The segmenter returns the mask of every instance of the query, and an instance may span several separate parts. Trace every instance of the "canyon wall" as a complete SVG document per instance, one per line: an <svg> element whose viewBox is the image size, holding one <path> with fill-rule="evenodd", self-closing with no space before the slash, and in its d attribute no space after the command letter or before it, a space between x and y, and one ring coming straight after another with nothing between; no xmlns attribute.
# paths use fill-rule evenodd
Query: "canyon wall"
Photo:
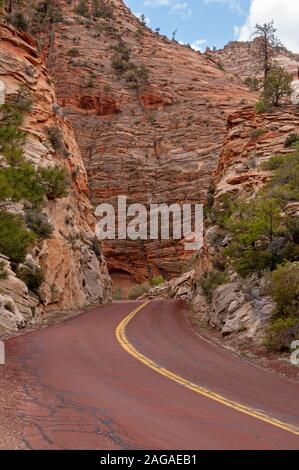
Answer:
<svg viewBox="0 0 299 470"><path fill-rule="evenodd" d="M243 81L249 78L251 79L256 76L261 76L262 72L257 70L257 65L255 56L253 55L254 45L254 41L245 42L235 41L231 41L221 49L217 50L206 49L205 56L213 60L222 68L238 77ZM299 55L291 52L284 48L283 48L277 52L275 59L278 65L285 68L297 81L298 77Z"/></svg>
<svg viewBox="0 0 299 470"><path fill-rule="evenodd" d="M26 133L26 142L23 150L25 159L36 168L53 167L58 164L66 169L69 179L68 194L62 198L46 199L42 212L52 226L53 234L35 243L27 257L27 262L41 267L45 278L39 292L39 298L28 291L27 286L11 271L9 260L2 257L9 277L0 281L1 296L0 300L1 318L5 327L12 328L23 325L45 311L58 310L80 309L88 305L108 302L111 295L111 283L101 249L100 244L96 242L94 232L95 221L89 200L89 192L86 173L80 152L70 124L57 102L54 83L34 42L28 34L20 32L4 24L0 24L0 78L5 85L6 101L25 88L32 101L32 108L26 113L21 127ZM25 216L26 202L1 201L1 210L5 209L12 213ZM49 135L49 129L55 130L61 141L62 149L54 148ZM5 166L4 160L1 156L0 166Z"/></svg>
<svg viewBox="0 0 299 470"><path fill-rule="evenodd" d="M238 275L226 258L224 267L226 272L225 279L216 286L208 300L204 294L202 281L208 273L223 268L223 250L230 244L230 236L229 232L207 218L205 227L204 246L199 256L193 260L192 269L180 277L162 285L151 289L144 297L178 298L189 301L193 322L202 324L206 323L220 331L227 343L239 345L261 344L266 330L275 310L275 304L269 294L264 278L255 274L244 277ZM227 132L217 167L214 171L211 185L213 196L208 209L217 212L224 211L223 202L229 197L235 201L241 199L247 201L254 199L257 193L273 176L272 172L264 168L263 164L275 155L288 156L297 149L290 144L290 137L299 136L299 113L296 107L290 105L274 110L270 113L257 114L252 107L245 107L230 115L227 122ZM294 219L294 227L299 214L299 201L292 201L286 205L286 213Z"/></svg>
<svg viewBox="0 0 299 470"><path fill-rule="evenodd" d="M46 22L39 33L49 69L56 82L58 101L73 126L87 170L93 206L106 201L116 206L117 195L127 195L129 203L187 203L204 201L211 177L218 160L225 132L226 117L243 103L252 103L256 97L236 77L219 69L215 63L203 55L166 38L154 33L140 23L121 0L106 1L112 12L107 17L93 15L92 2L85 2L89 9L85 16L76 12L79 1L66 2L56 0L63 16L59 22ZM179 275L187 257L182 244L169 241L132 242L126 241L104 242L104 251L111 275L117 279L125 273L135 281L140 282L160 274L167 278ZM124 73L121 69L124 56L130 69Z"/></svg>

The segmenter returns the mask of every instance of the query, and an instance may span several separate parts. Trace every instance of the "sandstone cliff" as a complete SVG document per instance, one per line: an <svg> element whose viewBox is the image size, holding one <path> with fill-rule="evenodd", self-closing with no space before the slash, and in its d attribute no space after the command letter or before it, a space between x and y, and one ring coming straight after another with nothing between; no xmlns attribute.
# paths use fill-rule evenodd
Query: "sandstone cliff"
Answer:
<svg viewBox="0 0 299 470"><path fill-rule="evenodd" d="M249 78L251 79L256 76L260 75L256 67L256 61L252 52L254 45L253 41L246 42L232 41L223 48L218 50L207 49L205 55L215 61L222 68L232 73L243 81ZM294 54L286 49L282 48L277 54L275 59L278 64L283 67L296 79L298 79L299 58L298 54Z"/></svg>
<svg viewBox="0 0 299 470"><path fill-rule="evenodd" d="M55 79L59 103L73 126L88 174L93 205L103 202L116 203L117 195L127 195L129 203L178 203L203 201L210 183L211 174L217 162L225 132L226 116L239 107L240 102L252 103L255 97L237 78L220 70L214 62L199 53L151 32L136 19L121 0L104 1L109 13L94 14L92 1L85 2L89 10L82 15L77 11L78 1L67 2L58 0L54 3L61 10L61 18L57 22L45 20L38 34L45 52L49 69ZM167 279L180 273L186 256L181 245L170 242L142 242L118 241L104 244L104 251L111 274L116 279L125 273L137 282L162 274ZM34 30L38 27L28 16Z"/></svg>
<svg viewBox="0 0 299 470"><path fill-rule="evenodd" d="M44 272L45 280L39 291L39 298L28 291L27 287L10 269L9 260L5 259L7 278L0 281L1 295L5 296L0 301L0 324L11 329L24 324L45 311L56 310L79 309L91 304L107 302L110 296L110 280L104 259L94 238L94 226L95 222L90 205L86 171L71 126L57 103L54 83L31 37L4 24L0 24L0 78L5 85L6 101L22 89L26 89L32 101L32 109L25 114L22 128L26 133L26 140L24 148L24 158L36 168L54 167L57 163L66 169L70 181L67 195L61 198L49 199L45 202L42 212L52 228L52 234L47 238L41 240L33 246L26 262L34 266L40 266ZM1 208L24 217L27 208L25 202L14 203L7 201L1 201ZM64 150L54 147L49 135L49 129L56 130ZM5 163L1 157L1 167Z"/></svg>
<svg viewBox="0 0 299 470"><path fill-rule="evenodd" d="M229 116L227 124L227 134L220 157L218 165L214 172L213 183L213 200L212 207L218 209L222 207L222 201L230 194L235 201L239 198L249 200L271 179L272 173L264 169L263 164L275 155L287 156L296 149L287 143L291 136L296 136L299 132L299 115L295 106L287 106L267 114L258 114L251 108L245 108ZM264 334L264 330L273 314L275 306L266 289L263 279L253 275L243 279L237 275L233 269L229 267L227 283L215 289L211 299L211 307L205 315L209 323L221 331L225 335L236 335L241 340L247 338L259 342ZM205 239L205 247L202 253L201 261L197 263L194 281L191 285L195 302L202 292L200 282L205 273L217 266L221 250L229 244L229 236L217 225L210 222L206 228ZM287 211L294 217L298 216L298 203L294 202L287 206Z"/></svg>
<svg viewBox="0 0 299 470"><path fill-rule="evenodd" d="M188 301L192 310L195 322L206 322L221 332L228 342L244 345L248 339L250 343L261 344L275 309L275 304L270 296L264 278L255 274L244 277L238 275L228 260L223 258L223 249L229 245L231 237L228 231L207 216L205 229L204 246L200 254L193 261L193 269L180 277L150 290L144 297L180 298ZM257 193L273 176L272 172L264 168L264 163L276 155L288 157L296 149L290 145L293 138L299 135L299 116L296 107L290 105L266 114L257 114L252 107L245 107L229 116L227 123L227 133L217 167L214 171L208 201L208 210L222 212L227 210L224 205L228 198L235 201L241 199L245 201L254 200ZM208 302L205 294L203 281L209 272L225 269L226 275L220 273L220 280L209 293ZM296 219L299 215L299 205L297 200L287 204L286 211L292 217L294 228Z"/></svg>

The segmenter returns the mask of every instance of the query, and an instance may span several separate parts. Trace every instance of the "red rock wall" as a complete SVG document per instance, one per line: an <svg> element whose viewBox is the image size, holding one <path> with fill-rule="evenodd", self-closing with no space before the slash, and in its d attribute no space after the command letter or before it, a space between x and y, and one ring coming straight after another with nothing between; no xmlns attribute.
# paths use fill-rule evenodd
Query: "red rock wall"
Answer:
<svg viewBox="0 0 299 470"><path fill-rule="evenodd" d="M33 103L32 110L26 114L23 127L27 132L24 154L27 160L37 166L52 166L58 163L66 168L71 180L69 193L67 197L46 202L44 210L54 228L54 233L50 238L38 243L32 251L33 259L45 269L45 281L41 290L44 306L48 309L68 309L81 308L87 305L106 302L110 297L110 280L103 257L95 253L93 248L94 228L95 222L90 203L87 176L79 149L69 122L63 115L57 103L54 83L31 37L5 25L0 23L0 79L5 83L7 96L18 91L22 85L29 90ZM46 128L56 126L60 131L68 153L65 157L56 152L49 141Z"/></svg>
<svg viewBox="0 0 299 470"><path fill-rule="evenodd" d="M64 22L52 25L51 40L44 36L44 40L49 68L55 79L59 101L74 128L88 174L93 205L103 202L115 203L117 195L127 195L130 203L162 202L166 203L203 201L210 182L211 174L217 162L225 132L226 116L239 107L240 101L252 102L253 96L236 78L224 73L210 60L198 53L145 30L142 36L137 37L136 32L141 26L121 0L110 1L114 8L115 19L110 22L116 31L102 31L105 22L101 19L88 19L77 15L72 11L77 2L57 1L63 10ZM124 270L140 281L159 273L168 278L177 275L186 256L181 245L171 242L116 242L104 244L104 250L110 270ZM111 65L117 33L121 35L131 51L131 61L138 65L145 64L150 74L149 84L133 91ZM78 50L75 57L70 57L67 52L74 47Z"/></svg>

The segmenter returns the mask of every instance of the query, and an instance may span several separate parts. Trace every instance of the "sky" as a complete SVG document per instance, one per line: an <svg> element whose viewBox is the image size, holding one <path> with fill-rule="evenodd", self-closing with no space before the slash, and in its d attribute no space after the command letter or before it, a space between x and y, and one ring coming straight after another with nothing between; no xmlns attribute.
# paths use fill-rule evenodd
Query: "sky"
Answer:
<svg viewBox="0 0 299 470"><path fill-rule="evenodd" d="M135 15L145 14L148 24L152 29L160 28L162 33L171 37L173 32L177 29L176 38L181 42L191 44L193 48L203 51L207 47L214 47L221 48L231 40L246 40L250 39L256 23L263 23L274 20L279 38L287 48L299 54L299 32L298 28L299 10L299 0L123 0Z"/></svg>

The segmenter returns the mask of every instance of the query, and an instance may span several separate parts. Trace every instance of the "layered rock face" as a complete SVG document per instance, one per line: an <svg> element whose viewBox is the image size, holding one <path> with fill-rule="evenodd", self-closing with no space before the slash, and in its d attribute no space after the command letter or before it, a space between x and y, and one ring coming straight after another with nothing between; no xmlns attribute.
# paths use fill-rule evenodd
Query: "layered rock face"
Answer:
<svg viewBox="0 0 299 470"><path fill-rule="evenodd" d="M223 48L215 51L208 49L205 53L205 55L213 60L226 70L241 78L243 81L247 78L252 78L259 75L256 66L256 61L252 51L254 47L254 42L246 42L232 41ZM277 64L285 68L294 78L294 80L298 78L299 56L285 49L283 49L277 53L276 60Z"/></svg>
<svg viewBox="0 0 299 470"><path fill-rule="evenodd" d="M217 269L221 252L229 243L229 236L218 225L209 223L205 229L204 246L198 259L194 261L194 269L180 277L150 290L147 296L151 297L181 298L186 299L191 305L195 321L204 321L221 332L228 342L243 345L245 340L258 344L263 340L263 336L275 309L275 304L269 295L265 280L254 274L242 279L228 263L225 267L227 272L225 283L214 289L208 303L202 289L202 280L207 273ZM218 207L225 196L232 195L234 199L250 200L263 187L274 173L263 170L262 163L276 155L287 155L296 149L288 144L290 136L299 135L299 114L294 106L286 106L269 113L257 114L252 107L246 107L230 115L227 122L227 133L217 167L214 171L212 181L214 202L213 207ZM294 201L286 205L286 212L293 217L299 217L299 203Z"/></svg>
<svg viewBox="0 0 299 470"><path fill-rule="evenodd" d="M272 156L290 154L293 148L285 145L290 135L299 133L299 115L293 106L287 106L282 109L277 109L268 114L256 114L252 108L245 108L229 116L227 126L227 135L213 179L215 206L224 195L231 194L236 198L249 199L271 178L272 173L261 168L261 164ZM241 341L248 339L258 342L262 339L265 329L273 313L275 305L269 296L262 280L254 275L245 279L241 278L229 267L227 284L219 286L214 292L212 296L210 309L205 311L204 317L212 326L220 330L222 334ZM219 256L219 250L227 245L229 241L223 237L219 225L207 227L205 235L205 246L199 263L197 263L193 282L190 286L193 298L195 309L202 292L200 285L200 280L206 272L212 269ZM298 215L298 203L294 202L287 206L288 212L294 216Z"/></svg>
<svg viewBox="0 0 299 470"><path fill-rule="evenodd" d="M237 78L220 70L214 62L198 53L151 32L140 24L121 0L103 2L112 7L113 17L106 19L92 15L92 1L86 1L90 14L89 18L73 12L80 2L56 1L62 12L62 21L43 28L43 36L48 66L55 79L59 102L74 128L88 174L93 206L103 202L116 204L117 195L126 195L129 203L183 203L204 201L213 170L217 163L225 133L226 117L242 103L252 103L254 96ZM125 272L138 282L160 274L167 279L179 274L186 257L182 245L172 241L132 242L126 241L104 242L104 251L111 274ZM140 68L145 64L147 77L132 85L127 74L118 69L117 57L128 54L123 47L129 51L129 62Z"/></svg>
<svg viewBox="0 0 299 470"><path fill-rule="evenodd" d="M5 321L12 329L22 323L17 311L28 321L42 311L53 310L78 309L87 305L106 302L111 297L110 280L104 259L100 251L100 246L95 241L94 227L95 222L90 205L86 173L78 146L71 127L57 103L54 84L39 53L31 37L5 25L0 23L0 78L5 85L6 99L17 92L24 86L29 93L33 103L32 108L25 116L22 127L27 133L23 156L36 167L52 167L58 164L65 167L70 178L70 185L67 197L46 201L43 210L54 230L50 237L38 242L32 249L28 262L39 266L44 270L45 280L40 290L41 303L36 297L31 296L25 284L16 277L9 267L9 261L5 260L8 278L0 281L0 291L12 298L10 306L7 298L0 299L0 311L7 316ZM59 131L64 147L63 155L53 148L47 130L53 128ZM20 215L24 215L24 204L16 203L2 202L0 207ZM6 310L15 314L14 319L10 318Z"/></svg>

